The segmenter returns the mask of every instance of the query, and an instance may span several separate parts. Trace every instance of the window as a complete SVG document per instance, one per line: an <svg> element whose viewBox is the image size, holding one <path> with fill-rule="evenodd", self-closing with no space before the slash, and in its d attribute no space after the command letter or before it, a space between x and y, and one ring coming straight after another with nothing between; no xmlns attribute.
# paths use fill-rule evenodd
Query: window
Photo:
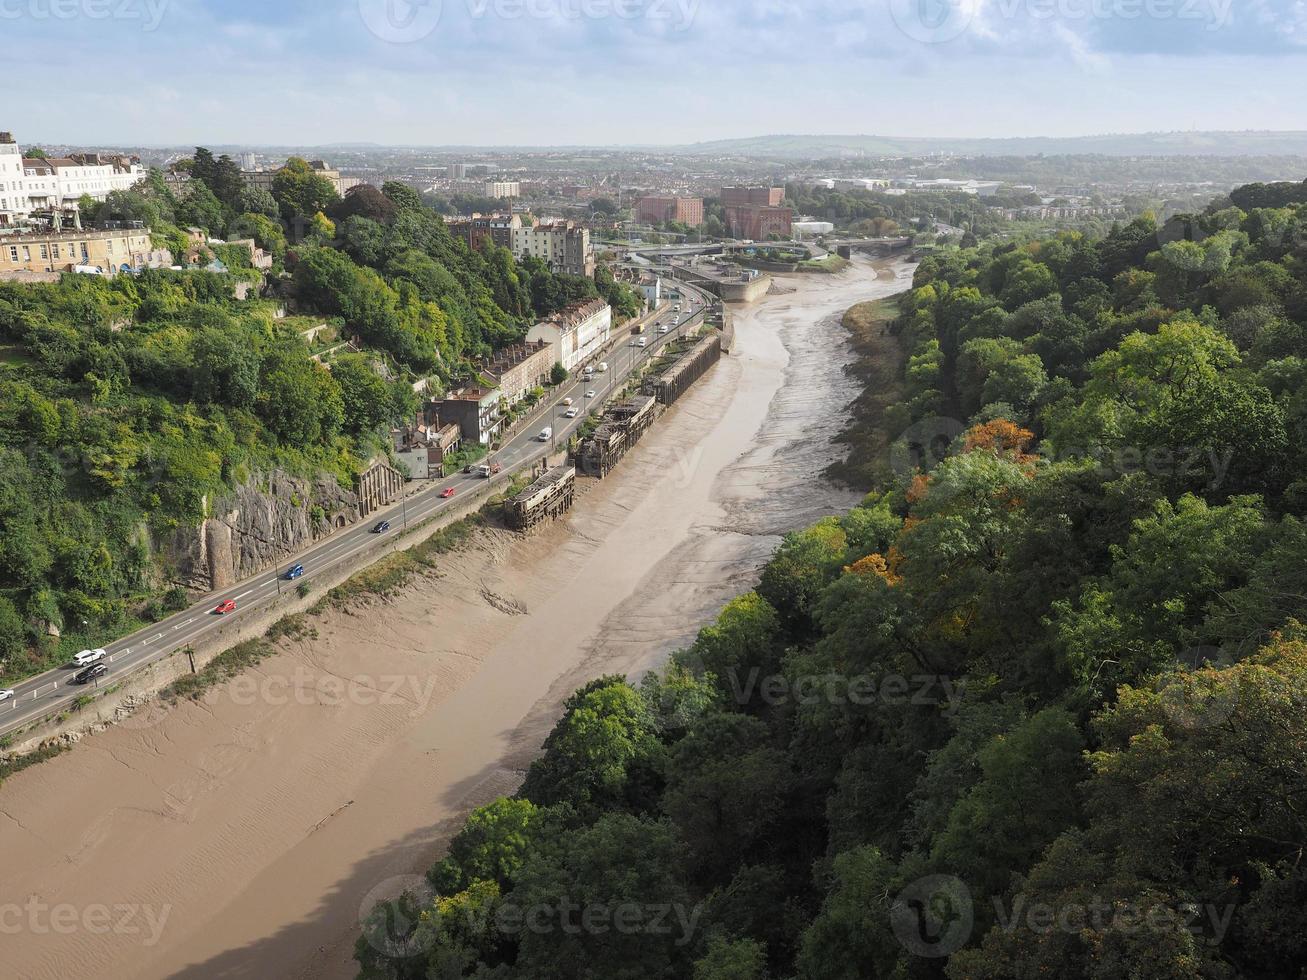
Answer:
<svg viewBox="0 0 1307 980"><path fill-rule="evenodd" d="M40 258L43 259L48 259L49 257L47 253L47 246L43 244L39 246Z"/></svg>
<svg viewBox="0 0 1307 980"><path fill-rule="evenodd" d="M10 261L16 263L18 262L18 250L16 246L9 246Z"/></svg>
<svg viewBox="0 0 1307 980"><path fill-rule="evenodd" d="M30 262L31 258L30 250L29 246L23 245L23 257L25 262Z"/></svg>
<svg viewBox="0 0 1307 980"><path fill-rule="evenodd" d="M52 258L56 260L60 258L60 249L58 244L51 245L52 253Z"/></svg>

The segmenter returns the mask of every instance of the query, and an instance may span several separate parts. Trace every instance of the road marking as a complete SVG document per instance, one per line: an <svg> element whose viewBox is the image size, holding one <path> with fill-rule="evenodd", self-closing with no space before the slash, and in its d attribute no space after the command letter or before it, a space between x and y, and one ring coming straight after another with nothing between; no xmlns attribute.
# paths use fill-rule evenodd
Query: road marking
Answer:
<svg viewBox="0 0 1307 980"><path fill-rule="evenodd" d="M246 592L242 593L235 597L236 601L237 600L241 599L251 594L254 590L247 590Z"/></svg>

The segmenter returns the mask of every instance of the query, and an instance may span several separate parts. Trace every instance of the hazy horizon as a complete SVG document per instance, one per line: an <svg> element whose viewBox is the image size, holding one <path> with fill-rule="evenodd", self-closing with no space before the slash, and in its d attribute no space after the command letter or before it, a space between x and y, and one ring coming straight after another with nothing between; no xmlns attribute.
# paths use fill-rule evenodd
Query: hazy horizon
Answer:
<svg viewBox="0 0 1307 980"><path fill-rule="evenodd" d="M21 141L153 145L324 145L359 142L416 146L655 146L783 133L891 134L895 137L1046 137L1201 130L1307 130L1298 84L1307 47L1307 6L1287 0L901 0L853 7L835 0L736 2L702 0L289 0L274 7L242 0L5 0L0 6L13 68L2 125ZM89 84L81 74L51 89L50 64L95 64L108 56L111 67ZM50 116L52 90L77 109ZM1230 80L1256 73L1256 89Z"/></svg>

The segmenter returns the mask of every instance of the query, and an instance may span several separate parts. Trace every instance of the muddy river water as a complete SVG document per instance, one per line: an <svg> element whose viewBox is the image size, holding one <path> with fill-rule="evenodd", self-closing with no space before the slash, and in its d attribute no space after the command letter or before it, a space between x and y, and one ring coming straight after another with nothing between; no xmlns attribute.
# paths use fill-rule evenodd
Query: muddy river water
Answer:
<svg viewBox="0 0 1307 980"><path fill-rule="evenodd" d="M842 275L783 279L784 292L736 313L736 348L669 412L607 481L587 484L571 516L528 539L488 531L393 600L322 615L309 635L282 642L280 653L199 702L145 709L125 724L84 739L70 753L20 773L0 788L0 973L35 978L350 977L360 908L399 889L429 865L469 808L515 789L568 693L594 675L654 668L710 621L724 602L749 588L782 533L853 506L858 495L824 482L820 471L840 453L832 442L858 389L843 368L851 357L839 314L855 303L892 294L908 286L909 266L859 259Z"/></svg>

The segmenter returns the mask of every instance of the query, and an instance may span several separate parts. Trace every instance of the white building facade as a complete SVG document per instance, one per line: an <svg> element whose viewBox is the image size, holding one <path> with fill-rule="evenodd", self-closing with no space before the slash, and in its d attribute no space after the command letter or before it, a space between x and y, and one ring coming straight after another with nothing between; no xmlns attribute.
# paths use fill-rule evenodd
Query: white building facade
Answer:
<svg viewBox="0 0 1307 980"><path fill-rule="evenodd" d="M526 341L552 344L558 361L570 372L601 350L612 337L612 309L605 301L597 299L573 304L532 327L526 337Z"/></svg>
<svg viewBox="0 0 1307 980"><path fill-rule="evenodd" d="M130 189L146 175L138 159L121 156L104 156L97 154L78 154L64 158L23 158L19 147L11 134L0 132L0 225L13 225L25 220L35 211L76 211L80 200L85 194L98 201L106 199L111 192Z"/></svg>

